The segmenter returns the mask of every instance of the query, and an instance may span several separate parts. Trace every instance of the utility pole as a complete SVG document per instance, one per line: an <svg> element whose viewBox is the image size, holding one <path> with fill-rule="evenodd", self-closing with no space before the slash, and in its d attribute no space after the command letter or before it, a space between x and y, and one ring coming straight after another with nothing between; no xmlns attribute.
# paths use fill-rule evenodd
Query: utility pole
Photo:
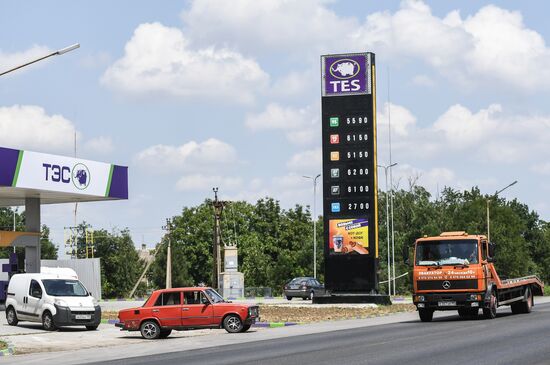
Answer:
<svg viewBox="0 0 550 365"><path fill-rule="evenodd" d="M502 192L512 186L516 184L518 181L516 180L502 189L498 191L491 197L487 198L486 202L487 204L486 215L487 213L487 241L490 242L490 212L489 214L490 207L489 209L490 203L490 199L495 198Z"/></svg>
<svg viewBox="0 0 550 365"><path fill-rule="evenodd" d="M172 275L171 270L172 272L171 257L171 239L172 223L171 221L168 217L166 220L166 225L162 227L163 229L167 231L168 242L167 251L166 273L166 285L165 285L167 289L172 288Z"/></svg>
<svg viewBox="0 0 550 365"><path fill-rule="evenodd" d="M227 202L218 200L217 192L219 191L218 186L212 189L215 195L213 203L215 223L214 227L213 244L213 262L212 287L219 290L220 289L220 285L219 281L221 272L221 254L220 250L221 244L221 217L223 209Z"/></svg>

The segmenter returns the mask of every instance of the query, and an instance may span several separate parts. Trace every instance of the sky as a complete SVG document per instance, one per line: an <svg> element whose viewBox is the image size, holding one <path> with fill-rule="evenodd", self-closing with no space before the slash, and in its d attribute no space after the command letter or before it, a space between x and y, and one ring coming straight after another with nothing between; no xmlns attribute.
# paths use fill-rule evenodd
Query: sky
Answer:
<svg viewBox="0 0 550 365"><path fill-rule="evenodd" d="M0 72L76 42L81 48L16 71L0 78L0 146L73 156L75 132L78 157L129 166L129 200L123 201L79 204L76 220L89 222L95 229L130 229L135 243L153 247L160 240L165 219L213 197L212 187L218 187L221 199L254 201L267 195L280 201L283 208L313 204L313 182L301 176L321 173L320 76L320 55L369 51L377 56L378 164L389 163L389 122L391 130L394 187L407 189L411 181L427 188L434 198L445 186L462 190L476 186L489 195L518 179L518 183L501 194L505 199L518 199L550 221L550 148L550 62L548 4L541 1L397 1L255 0L135 1L34 1L16 2L0 0ZM43 206L42 221L49 226L55 243L62 243L64 228L74 224L74 204ZM318 193L318 214L323 200Z"/></svg>

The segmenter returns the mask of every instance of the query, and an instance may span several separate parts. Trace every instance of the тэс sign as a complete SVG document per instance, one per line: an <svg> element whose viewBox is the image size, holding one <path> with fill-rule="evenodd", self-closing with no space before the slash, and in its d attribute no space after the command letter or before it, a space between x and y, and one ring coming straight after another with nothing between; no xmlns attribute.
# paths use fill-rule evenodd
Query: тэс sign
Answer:
<svg viewBox="0 0 550 365"><path fill-rule="evenodd" d="M330 55L321 57L322 80L323 184L325 243L325 280L327 289L334 292L369 292L378 288L377 269L378 260L377 223L376 140L374 65L374 54L370 53Z"/></svg>

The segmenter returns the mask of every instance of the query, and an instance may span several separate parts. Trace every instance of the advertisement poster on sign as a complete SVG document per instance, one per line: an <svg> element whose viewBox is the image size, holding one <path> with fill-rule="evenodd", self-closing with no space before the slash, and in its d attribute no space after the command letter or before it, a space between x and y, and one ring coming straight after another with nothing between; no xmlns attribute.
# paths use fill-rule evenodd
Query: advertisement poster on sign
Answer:
<svg viewBox="0 0 550 365"><path fill-rule="evenodd" d="M331 254L354 254L365 255L369 254L368 241L368 220L364 219L333 219L329 221L329 249Z"/></svg>

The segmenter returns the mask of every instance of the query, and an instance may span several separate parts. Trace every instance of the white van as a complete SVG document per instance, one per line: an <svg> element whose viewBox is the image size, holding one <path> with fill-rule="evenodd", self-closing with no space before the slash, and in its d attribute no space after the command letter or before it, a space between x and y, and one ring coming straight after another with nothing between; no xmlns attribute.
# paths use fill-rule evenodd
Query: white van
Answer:
<svg viewBox="0 0 550 365"><path fill-rule="evenodd" d="M53 331L58 327L83 325L89 330L96 330L101 320L101 308L81 282L73 277L59 274L37 274L16 274L12 276L8 285L7 298L5 304L7 321L9 325L17 325L19 321L41 322L45 330Z"/></svg>

